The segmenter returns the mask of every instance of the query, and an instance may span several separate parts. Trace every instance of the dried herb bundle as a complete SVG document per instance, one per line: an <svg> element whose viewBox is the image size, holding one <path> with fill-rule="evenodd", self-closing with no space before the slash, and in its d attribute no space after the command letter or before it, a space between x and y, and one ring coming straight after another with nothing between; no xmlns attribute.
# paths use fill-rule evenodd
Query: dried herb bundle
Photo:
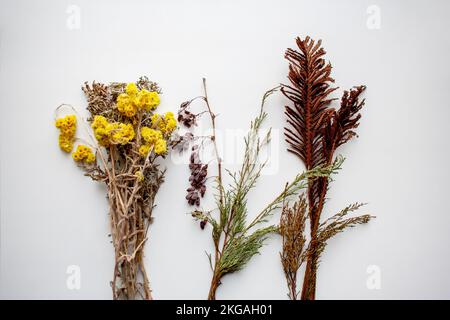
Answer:
<svg viewBox="0 0 450 320"><path fill-rule="evenodd" d="M148 239L148 230L152 220L155 196L164 178L164 171L160 167L158 160L165 157L171 144L171 136L176 127L176 121L171 111L162 116L154 112L159 103L160 88L145 77L134 83L112 83L108 85L94 82L92 85L84 84L83 89L88 101L89 119L95 138L90 134L92 141L86 145L78 145L77 149L72 155L77 164L94 180L105 183L107 187L112 240L115 252L115 260L112 284L113 299L153 299L143 259L144 246ZM66 122L66 118L58 118L56 122L63 136L72 121ZM71 152L73 145L66 145L65 152ZM60 146L62 141L67 144L67 139L60 139ZM69 119L75 119L75 115L71 115ZM69 132L75 134L75 129Z"/></svg>
<svg viewBox="0 0 450 320"><path fill-rule="evenodd" d="M286 140L289 145L289 151L298 156L303 162L307 170L320 166L327 166L334 162L334 154L337 148L356 136L354 129L358 127L361 116L359 112L365 103L360 97L366 86L358 86L344 92L338 110L330 106L335 99L330 96L337 88L330 85L335 81L331 76L331 64L324 61L325 50L321 46L321 41L315 41L307 37L303 40L297 37L296 42L299 50L288 49L284 55L289 62L289 75L290 85L283 84L281 88L282 93L291 101L293 105L284 107L288 125L285 129ZM308 181L306 203L303 199L291 209L286 208L285 220L282 219L282 223L294 224L295 227L285 227L284 239L286 244L283 248L282 258L285 271L287 266L289 271L286 275L290 289L290 298L295 299L296 278L291 274L299 262L307 261L301 299L315 299L316 285L316 274L320 255L328 239L336 233L342 231L345 227L368 222L371 217L366 215L360 217L343 220L344 216L349 212L357 209L359 205L352 206L335 216L332 224L326 228L320 221L329 185L329 177L323 177ZM299 240L293 241L289 239L302 233L304 228L303 214L306 209L309 220L310 230L310 242L306 253L298 257L298 251L303 248L304 242Z"/></svg>
<svg viewBox="0 0 450 320"><path fill-rule="evenodd" d="M224 276L242 269L254 255L258 253L269 234L278 231L278 226L272 225L264 225L275 210L280 208L285 199L297 194L301 190L307 187L309 180L318 177L328 176L340 167L340 160L324 168L318 167L296 176L294 180L274 199L250 222L247 221L247 199L251 190L255 185L266 163L257 163L262 148L270 142L270 132L261 139L259 135L261 126L267 115L263 108L266 100L277 88L267 91L263 97L260 111L257 117L251 122L250 129L245 139L245 151L241 167L236 173L229 172L232 181L230 185L225 185L223 179L221 160L217 151L215 132L215 116L210 107L206 91L206 86L204 81L205 94L200 98L205 101L213 129L213 135L209 138L214 144L217 158L216 197L216 209L205 212L198 209L194 210L192 214L195 219L201 221L203 228L206 223L212 226L212 238L215 250L214 257L210 253L208 257L213 271L208 298L212 300L216 299L216 291ZM182 104L183 115L186 109L193 100ZM211 212L218 210L218 216L214 217Z"/></svg>

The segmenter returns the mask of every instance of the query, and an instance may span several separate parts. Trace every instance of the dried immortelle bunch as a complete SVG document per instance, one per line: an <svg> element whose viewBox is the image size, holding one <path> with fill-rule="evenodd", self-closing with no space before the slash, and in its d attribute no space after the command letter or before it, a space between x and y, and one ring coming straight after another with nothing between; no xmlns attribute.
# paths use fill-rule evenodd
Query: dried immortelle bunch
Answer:
<svg viewBox="0 0 450 320"><path fill-rule="evenodd" d="M105 183L107 187L112 240L115 252L115 260L112 284L113 299L152 299L151 291L143 260L144 246L148 238L148 228L152 221L152 212L155 196L163 180L164 172L159 165L160 158L165 158L172 143L172 134L178 125L173 113L157 114L155 110L160 102L160 90L156 83L149 81L145 76L135 83L112 83L108 85L94 82L91 86L86 83L82 88L87 98L90 115L88 120L92 129L86 126L92 142L78 145L72 155L74 160L93 180ZM56 127L60 129L59 144L62 150L68 153L72 152L75 143L80 139L76 139L76 114L70 115L56 119Z"/></svg>
<svg viewBox="0 0 450 320"><path fill-rule="evenodd" d="M247 201L249 193L256 183L266 162L259 163L260 150L270 142L270 130L267 135L260 137L261 126L267 115L263 109L266 99L279 88L268 90L263 97L260 111L256 118L251 122L250 129L245 139L245 151L240 169L236 172L228 172L232 183L225 185L223 178L223 169L216 142L216 116L211 109L206 90L205 80L203 80L204 95L189 101L182 104L179 113L179 122L191 126L195 125L198 117L203 114L208 114L211 121L212 135L205 138L212 142L217 166L215 208L207 211L199 209L200 199L206 190L205 179L207 172L199 157L197 145L192 150L190 167L191 171L190 185L186 198L188 203L196 207L192 214L195 219L201 223L202 230L207 225L212 226L212 239L215 250L214 254L208 255L212 271L212 275L208 298L212 300L216 299L216 291L224 276L242 269L254 255L258 253L269 234L279 231L276 225L267 225L268 218L281 206L284 200L296 194L307 186L310 179L328 176L340 167L341 161L339 160L326 167L317 167L296 176L277 197L267 204L265 208L258 213L254 215L254 219L248 222ZM196 99L204 100L206 111L195 114L188 110L191 104ZM218 213L213 215L213 211Z"/></svg>
<svg viewBox="0 0 450 320"><path fill-rule="evenodd" d="M340 146L356 136L354 129L359 125L360 111L365 101L359 99L366 86L358 86L344 92L338 109L330 106L336 100L330 96L337 88L331 86L334 80L331 76L331 65L324 60L325 51L321 46L321 41L315 41L307 37L303 40L297 37L296 42L299 50L288 49L284 55L289 62L289 75L290 85L281 85L281 91L293 104L285 107L288 125L285 129L285 136L289 146L288 150L298 156L308 170L320 166L328 166L333 163L335 150ZM329 239L346 228L367 222L373 217L369 215L347 218L347 214L358 209L362 205L357 203L349 206L329 219L321 223L321 215L323 210L330 181L329 176L308 180L306 197L302 197L291 206L287 201L284 205L279 229L283 238L282 263L289 289L289 298L298 299L297 284L297 272L301 264L306 260L306 267L301 295L301 299L314 300L316 290L316 275L320 257ZM305 223L309 218L310 236L308 245L304 235Z"/></svg>

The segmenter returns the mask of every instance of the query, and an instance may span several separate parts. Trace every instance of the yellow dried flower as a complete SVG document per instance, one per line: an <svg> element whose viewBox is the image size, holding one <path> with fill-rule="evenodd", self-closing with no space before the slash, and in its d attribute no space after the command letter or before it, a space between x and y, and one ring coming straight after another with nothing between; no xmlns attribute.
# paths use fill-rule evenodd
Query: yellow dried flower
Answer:
<svg viewBox="0 0 450 320"><path fill-rule="evenodd" d="M64 125L69 127L72 126L76 125L76 116L74 115L69 115L64 118L65 125L64 123Z"/></svg>
<svg viewBox="0 0 450 320"><path fill-rule="evenodd" d="M166 140L162 139L160 139L156 141L154 148L155 153L159 155L163 154L167 152L167 149Z"/></svg>
<svg viewBox="0 0 450 320"><path fill-rule="evenodd" d="M94 134L100 145L107 146L111 144L120 144L124 145L128 143L134 139L135 135L134 129L132 124L118 123L110 123L107 119L102 116L95 116L92 126L94 130Z"/></svg>
<svg viewBox="0 0 450 320"><path fill-rule="evenodd" d="M173 112L169 112L171 111L165 113L165 119L174 119L174 115Z"/></svg>
<svg viewBox="0 0 450 320"><path fill-rule="evenodd" d="M107 128L109 127L109 123L107 119L105 117L98 115L96 115L91 125L91 126L94 130L95 139L96 138L100 145L104 146L108 146L110 144L109 137L109 132Z"/></svg>
<svg viewBox="0 0 450 320"><path fill-rule="evenodd" d="M139 170L135 172L135 175L139 182L140 180L140 182L144 181L144 177L143 173Z"/></svg>
<svg viewBox="0 0 450 320"><path fill-rule="evenodd" d="M108 121L105 117L100 115L96 115L94 118L94 120L91 125L93 129L101 128L105 128L107 126L108 122Z"/></svg>
<svg viewBox="0 0 450 320"><path fill-rule="evenodd" d="M139 153L144 157L146 157L148 154L150 150L150 145L144 144L145 145L141 145L139 149Z"/></svg>
<svg viewBox="0 0 450 320"><path fill-rule="evenodd" d="M137 108L135 102L136 99L134 99L127 94L125 93L121 93L117 98L117 107L119 112L128 117L132 117L136 114L137 110Z"/></svg>
<svg viewBox="0 0 450 320"><path fill-rule="evenodd" d="M128 117L132 117L136 114L138 109L140 109L148 111L153 110L159 105L160 101L159 96L157 92L151 92L145 89L139 90L135 83L130 83L126 85L125 93L120 94L117 98L117 107L120 113Z"/></svg>
<svg viewBox="0 0 450 320"><path fill-rule="evenodd" d="M103 146L107 146L110 144L109 140L109 136L105 128L99 128L95 130L94 129L94 133L95 137L99 143L99 144Z"/></svg>
<svg viewBox="0 0 450 320"><path fill-rule="evenodd" d="M94 153L90 153L90 155L89 153L85 160L85 162L89 164L95 162L96 158L95 154Z"/></svg>
<svg viewBox="0 0 450 320"><path fill-rule="evenodd" d="M74 140L76 132L76 115L68 115L63 118L58 118L55 122L55 126L60 129L59 141L59 145L62 150L68 153L72 151L73 145Z"/></svg>
<svg viewBox="0 0 450 320"><path fill-rule="evenodd" d="M162 133L170 135L176 127L177 125L174 115L172 112L168 112L163 116L162 116L156 113L152 115L151 120L152 126L159 129Z"/></svg>
<svg viewBox="0 0 450 320"><path fill-rule="evenodd" d="M135 134L134 129L132 125L130 124L118 123L116 123L112 126L114 127L110 132L112 133L111 138L111 140L113 143L125 145L135 138Z"/></svg>
<svg viewBox="0 0 450 320"><path fill-rule="evenodd" d="M157 92L149 92L148 90L142 89L137 95L137 103L138 107L147 111L154 110L156 109L160 102L160 100L159 96Z"/></svg>
<svg viewBox="0 0 450 320"><path fill-rule="evenodd" d="M156 126L157 122L158 124L159 118L160 117L158 113L153 113L153 114L150 119L153 127Z"/></svg>
<svg viewBox="0 0 450 320"><path fill-rule="evenodd" d="M174 119L168 119L166 125L166 132L171 133L176 128L177 124L176 120Z"/></svg>
<svg viewBox="0 0 450 320"><path fill-rule="evenodd" d="M74 160L78 162L92 163L96 160L95 155L92 151L92 149L87 146L83 145L78 145L76 151L72 153L72 156Z"/></svg>
<svg viewBox="0 0 450 320"><path fill-rule="evenodd" d="M56 118L55 125L57 128L61 128L65 122L63 118L58 118L57 120Z"/></svg>
<svg viewBox="0 0 450 320"><path fill-rule="evenodd" d="M60 130L61 135L63 135L67 137L73 137L75 136L76 128L75 126L71 126L67 127L68 126L63 126Z"/></svg>
<svg viewBox="0 0 450 320"><path fill-rule="evenodd" d="M144 140L149 144L154 144L158 139L162 139L163 135L162 135L161 131L149 128L150 127L142 127L141 130L141 135Z"/></svg>
<svg viewBox="0 0 450 320"><path fill-rule="evenodd" d="M69 138L71 137L67 137L61 134L59 136L59 145L62 150L68 153L69 153L72 151L73 147L73 143L72 139Z"/></svg>
<svg viewBox="0 0 450 320"><path fill-rule="evenodd" d="M128 83L125 90L128 95L136 95L138 93L138 89L135 83Z"/></svg>

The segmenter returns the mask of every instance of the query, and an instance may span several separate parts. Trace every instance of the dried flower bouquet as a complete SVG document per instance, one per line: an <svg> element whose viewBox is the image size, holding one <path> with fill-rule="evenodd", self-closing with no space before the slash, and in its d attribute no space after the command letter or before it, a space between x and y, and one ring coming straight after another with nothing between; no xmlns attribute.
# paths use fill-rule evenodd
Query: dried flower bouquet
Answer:
<svg viewBox="0 0 450 320"><path fill-rule="evenodd" d="M73 113L56 119L56 127L60 129L59 145L64 152L71 153L76 144L76 148L72 155L74 160L93 180L105 183L107 188L112 241L115 252L114 270L111 285L114 299L152 299L150 286L144 263L144 246L148 238L148 230L151 223L155 197L164 177L164 171L160 167L159 161L166 156L171 145L171 135L178 126L173 113L157 114L155 110L160 102L160 89L157 84L142 76L136 83L112 83L107 85L95 82L90 85L86 83L82 88L87 98L89 115L88 121L92 130L86 125L91 141L80 144L83 140L76 137L77 116ZM58 115L68 105L62 105L57 110ZM70 107L71 111L77 113L74 109Z"/></svg>

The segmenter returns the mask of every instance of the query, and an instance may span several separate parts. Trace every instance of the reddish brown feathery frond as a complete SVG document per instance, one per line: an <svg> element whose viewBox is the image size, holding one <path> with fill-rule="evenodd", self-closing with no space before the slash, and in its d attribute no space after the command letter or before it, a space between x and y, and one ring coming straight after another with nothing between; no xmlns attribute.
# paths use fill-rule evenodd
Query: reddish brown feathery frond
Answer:
<svg viewBox="0 0 450 320"><path fill-rule="evenodd" d="M345 143L357 135L354 129L358 127L361 116L359 112L365 103L364 99L360 101L359 97L366 87L364 86L357 86L343 93L339 110L329 114L323 125L322 149L324 156L328 158L327 161L331 161L335 150L341 145Z"/></svg>
<svg viewBox="0 0 450 320"><path fill-rule="evenodd" d="M359 97L366 87L362 85L353 88L349 91L345 91L342 97L340 109L337 112L337 121L340 125L341 133L337 141L337 147L345 143L353 137L358 135L352 130L359 126L359 122L361 115L359 112L365 103L365 98L359 101Z"/></svg>
<svg viewBox="0 0 450 320"><path fill-rule="evenodd" d="M306 169L311 169L317 166L330 165L333 161L334 153L338 147L356 136L354 129L358 127L361 116L359 112L364 104L364 100L359 101L359 97L366 87L361 85L344 92L338 110L329 105L335 100L329 96L338 88L330 87L334 80L331 76L331 65L324 60L325 51L321 46L321 40L316 42L308 37L303 40L297 37L296 41L299 51L288 48L284 56L289 62L288 85L282 85L281 91L293 104L284 107L288 125L285 129L285 137L289 146L288 150L298 156L304 162ZM307 258L302 299L315 299L315 293L316 273L319 254L316 247L321 214L325 203L329 180L325 176L309 181L307 192L308 206L308 215L310 219L311 245L311 255Z"/></svg>
<svg viewBox="0 0 450 320"><path fill-rule="evenodd" d="M285 54L286 59L290 62L288 75L291 85L283 85L281 90L286 97L294 103L294 107L286 106L285 113L288 119L287 121L290 127L287 127L285 132L286 140L289 144L289 151L297 155L304 163L308 170L318 165L324 164L321 139L321 135L323 132L318 124L330 111L327 106L334 100L328 96L337 88L329 87L334 80L331 76L331 65L324 60L325 51L321 46L321 40L316 42L308 37L303 40L297 37L296 42L300 52L292 49L288 49Z"/></svg>

